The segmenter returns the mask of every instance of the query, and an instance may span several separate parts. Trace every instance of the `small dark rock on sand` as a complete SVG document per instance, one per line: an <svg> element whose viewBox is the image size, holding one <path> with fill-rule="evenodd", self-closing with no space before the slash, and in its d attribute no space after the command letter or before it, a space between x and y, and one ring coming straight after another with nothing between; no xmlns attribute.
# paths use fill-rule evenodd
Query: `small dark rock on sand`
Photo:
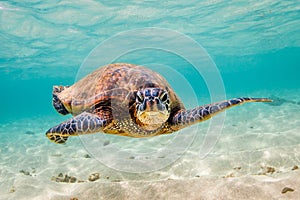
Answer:
<svg viewBox="0 0 300 200"><path fill-rule="evenodd" d="M266 167L260 167L264 170L261 172L257 174L259 175L263 175L272 174L276 172L276 169L273 167L268 166Z"/></svg>
<svg viewBox="0 0 300 200"><path fill-rule="evenodd" d="M234 173L230 173L222 177L225 178L231 178L235 177L235 174Z"/></svg>
<svg viewBox="0 0 300 200"><path fill-rule="evenodd" d="M84 157L86 158L90 158L92 157L88 154L85 154Z"/></svg>
<svg viewBox="0 0 300 200"><path fill-rule="evenodd" d="M232 168L235 170L241 170L242 167L239 166L237 167Z"/></svg>
<svg viewBox="0 0 300 200"><path fill-rule="evenodd" d="M35 132L31 131L26 131L25 134L30 135L35 135Z"/></svg>
<svg viewBox="0 0 300 200"><path fill-rule="evenodd" d="M98 173L94 173L90 175L89 176L88 180L92 182L98 180L100 178L100 174Z"/></svg>
<svg viewBox="0 0 300 200"><path fill-rule="evenodd" d="M292 192L295 190L289 187L284 187L281 192L283 194L287 193L288 192Z"/></svg>
<svg viewBox="0 0 300 200"><path fill-rule="evenodd" d="M53 176L51 179L52 181L59 182L71 183L75 183L77 180L77 178L76 177L68 176L67 174L63 175L62 173L59 173L57 177Z"/></svg>
<svg viewBox="0 0 300 200"><path fill-rule="evenodd" d="M107 140L103 143L103 146L106 146L110 144L110 142L111 141Z"/></svg>
<svg viewBox="0 0 300 200"><path fill-rule="evenodd" d="M266 169L266 173L271 173L272 174L276 171L274 167L267 167Z"/></svg>
<svg viewBox="0 0 300 200"><path fill-rule="evenodd" d="M296 165L294 166L293 166L292 170L298 170L300 168Z"/></svg>
<svg viewBox="0 0 300 200"><path fill-rule="evenodd" d="M51 156L56 157L61 157L63 155L59 153L55 154L51 154Z"/></svg>
<svg viewBox="0 0 300 200"><path fill-rule="evenodd" d="M14 193L16 190L14 186L12 186L9 192L10 193Z"/></svg>
<svg viewBox="0 0 300 200"><path fill-rule="evenodd" d="M31 172L26 170L23 170L23 169L18 172L25 174L23 175L31 176L35 176L35 172L36 172L35 168L32 168Z"/></svg>
<svg viewBox="0 0 300 200"><path fill-rule="evenodd" d="M30 172L29 171L21 170L19 172L24 174L25 175L31 176Z"/></svg>

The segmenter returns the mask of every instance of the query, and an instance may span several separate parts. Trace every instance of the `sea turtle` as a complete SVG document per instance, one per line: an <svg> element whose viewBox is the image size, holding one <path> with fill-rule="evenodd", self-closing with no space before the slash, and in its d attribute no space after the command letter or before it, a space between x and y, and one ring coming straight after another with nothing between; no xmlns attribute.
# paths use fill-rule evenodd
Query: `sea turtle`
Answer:
<svg viewBox="0 0 300 200"><path fill-rule="evenodd" d="M139 138L144 137L148 137L171 133L196 123L201 122L210 118L214 115L230 107L247 102L271 102L266 98L237 98L206 105L186 110L182 102L168 83L161 75L147 68L131 64L121 63L107 65L96 70L71 86L53 86L53 105L56 110L63 115L71 113L74 117L51 128L46 132L46 136L52 141L56 143L62 144L66 142L69 136L77 136L82 134L86 134L99 132Z"/></svg>

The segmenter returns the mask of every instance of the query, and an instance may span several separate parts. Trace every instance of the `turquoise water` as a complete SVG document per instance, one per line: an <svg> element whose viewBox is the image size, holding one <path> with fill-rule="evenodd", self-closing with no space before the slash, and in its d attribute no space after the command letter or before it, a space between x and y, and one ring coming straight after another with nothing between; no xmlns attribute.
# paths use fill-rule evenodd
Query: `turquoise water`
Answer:
<svg viewBox="0 0 300 200"><path fill-rule="evenodd" d="M295 1L274 2L270 1L232 2L228 3L204 1L172 2L157 3L150 1L143 3L112 3L107 1L101 2L91 1L87 3L83 0L76 3L67 1L23 1L1 1L1 71L0 76L2 92L6 98L1 98L1 121L10 119L15 120L31 115L42 114L48 114L53 111L50 104L51 88L53 84L72 84L77 71L85 58L91 50L104 40L120 32L137 28L152 27L168 28L181 32L194 39L205 48L212 57L221 73L227 91L245 91L261 89L275 89L298 88L300 79L298 78L299 48L299 3ZM135 60L135 63L144 63L143 60Z"/></svg>
<svg viewBox="0 0 300 200"><path fill-rule="evenodd" d="M91 52L99 45L121 33L152 27L156 35L162 29L174 31L193 40L204 52L199 58L199 62L214 64L222 79L225 95L229 98L242 96L273 97L277 106L270 106L265 104L244 106L228 112L224 130L224 137L214 151L218 155L236 152L250 151L272 147L284 147L297 149L299 144L300 84L300 5L299 1L260 1L256 0L248 1L131 1L66 1L62 0L48 1L31 0L33 1L0 1L0 86L1 90L0 107L0 137L2 138L0 154L5 158L0 169L1 181L10 176L10 186L3 189L7 194L13 184L24 183L18 179L20 167L15 168L17 158L31 166L37 169L37 176L49 181L51 177L43 176L45 166L50 165L49 172L53 175L58 172L55 168L55 155L64 154L68 147L74 152L77 145L81 146L80 140L75 139L66 147L56 146L48 141L44 134L46 130L67 118L56 113L51 104L53 85L71 85L84 73L90 72L88 67L86 72L81 72ZM145 49L141 48L116 57L115 61L145 65L158 71L165 76L188 107L210 103L211 94L204 76L196 76L191 65L183 54L173 54L163 49ZM198 164L188 162L178 167L178 163L160 175L150 175L151 179L163 179L173 173L184 178L196 175ZM140 149L151 146L156 140L138 142L106 135L101 141L114 141L119 145L129 149L131 144L137 144ZM300 156L296 152L290 157L284 157L286 152L276 149L273 163L300 164ZM245 174L254 174L256 169L252 164L267 158L259 155L246 158L251 161ZM238 133L247 132L249 139L259 143L243 145L244 140ZM78 168L69 166L68 170L79 176L83 173L80 164ZM105 55L99 55L99 63L104 62L107 55L116 51L109 49ZM133 39L129 37L119 44L120 48L130 44ZM66 157L68 159L86 154L82 146L78 154ZM23 151L34 155L32 160L21 156ZM216 171L221 168L215 167L209 175L225 175ZM233 146L226 146L227 142L231 142L231 133L238 142L232 141ZM205 131L210 122L205 122L199 129ZM183 52L192 52L187 45L182 45ZM181 44L182 41L170 40L166 44ZM214 161L208 161L205 166L209 169ZM138 177L130 176L123 179L134 180ZM200 151L195 146L189 151L194 152ZM193 127L186 132L197 130ZM198 142L205 139L201 135ZM263 134L270 134L271 139ZM168 139L161 139L167 144ZM292 134L293 140L287 137ZM42 148L46 151L39 154ZM46 193L38 193L41 197ZM53 153L47 154L47 149ZM196 160L192 157L186 160ZM11 141L18 141L17 145ZM284 134L284 140L280 134ZM60 163L68 163L64 160Z"/></svg>

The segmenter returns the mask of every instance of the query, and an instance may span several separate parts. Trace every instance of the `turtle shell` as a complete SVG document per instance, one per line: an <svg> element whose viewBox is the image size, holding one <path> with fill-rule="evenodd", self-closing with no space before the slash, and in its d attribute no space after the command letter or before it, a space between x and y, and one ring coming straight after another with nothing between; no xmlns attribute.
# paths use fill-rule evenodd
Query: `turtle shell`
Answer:
<svg viewBox="0 0 300 200"><path fill-rule="evenodd" d="M57 95L62 102L67 110L74 115L76 115L86 111L95 113L103 111L103 109L110 109L118 107L117 112L122 109L128 112L130 105L135 102L135 95L138 90L149 87L156 87L167 90L169 94L171 102L171 113L185 108L182 103L168 83L161 75L147 68L131 64L121 63L114 64L110 64L99 68L85 77L83 78L73 85L67 88Z"/></svg>

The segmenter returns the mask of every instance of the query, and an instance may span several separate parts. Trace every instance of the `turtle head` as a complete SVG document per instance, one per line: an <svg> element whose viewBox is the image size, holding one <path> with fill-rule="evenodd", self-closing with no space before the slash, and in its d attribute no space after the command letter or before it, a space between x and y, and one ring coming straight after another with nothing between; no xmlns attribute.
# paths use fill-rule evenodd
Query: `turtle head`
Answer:
<svg viewBox="0 0 300 200"><path fill-rule="evenodd" d="M137 91L136 96L136 112L138 120L144 124L145 125L155 126L155 125L159 126L166 122L168 119L170 115L170 102L169 95L167 91L159 88L146 88L141 90Z"/></svg>

